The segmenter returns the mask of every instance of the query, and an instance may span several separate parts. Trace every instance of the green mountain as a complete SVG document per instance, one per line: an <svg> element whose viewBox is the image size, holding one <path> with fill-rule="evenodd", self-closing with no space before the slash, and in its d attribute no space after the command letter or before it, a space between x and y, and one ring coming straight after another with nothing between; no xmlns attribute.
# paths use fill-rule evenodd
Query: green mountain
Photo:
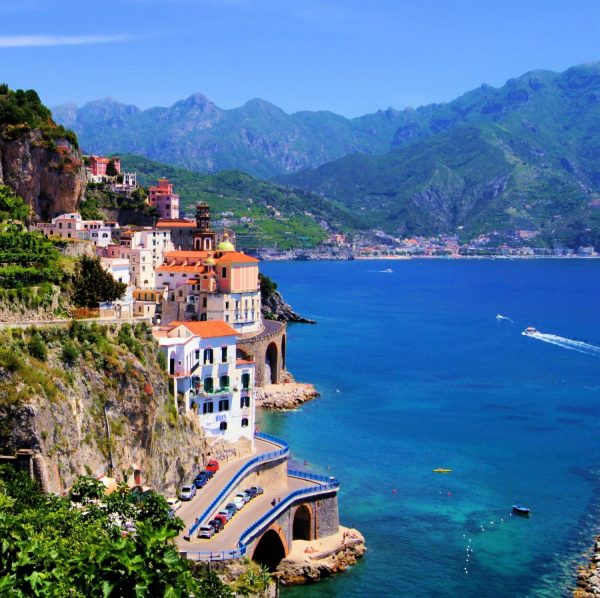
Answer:
<svg viewBox="0 0 600 598"><path fill-rule="evenodd" d="M364 227L364 223L353 216L348 210L318 196L301 192L295 192L275 184L260 180L239 171L225 171L210 175L206 175L152 161L142 157L124 154L121 158L123 170L138 172L138 182L145 187L155 184L158 177L166 177L173 183L181 198L181 212L187 211L191 217L194 213L193 206L200 201L206 201L211 207L214 220L224 220L228 222L227 226L235 231L239 249L250 250L262 247L276 247L283 249L314 246L326 238L328 229L354 229Z"/></svg>
<svg viewBox="0 0 600 598"><path fill-rule="evenodd" d="M456 231L467 237L493 230L536 230L547 243L572 245L591 244L600 245L600 62L576 67L559 74L543 71L535 71L509 81L499 90L485 85L447 104L429 106L401 114L404 121L395 134L391 151L383 155L354 154L321 166L276 179L291 187L318 193L343 204L365 217L371 226L380 226L389 232L401 234L425 234Z"/></svg>
<svg viewBox="0 0 600 598"><path fill-rule="evenodd" d="M195 94L168 107L144 110L109 99L92 101L79 108L71 103L53 108L54 119L77 132L82 148L89 153L130 153L201 172L211 172L223 170L240 170L265 178L322 164L353 152L379 153L387 151L401 120L399 112L391 109L351 120L327 111L314 112L304 111L290 115L274 105L260 99L251 100L241 107L229 110L221 109L201 94Z"/></svg>

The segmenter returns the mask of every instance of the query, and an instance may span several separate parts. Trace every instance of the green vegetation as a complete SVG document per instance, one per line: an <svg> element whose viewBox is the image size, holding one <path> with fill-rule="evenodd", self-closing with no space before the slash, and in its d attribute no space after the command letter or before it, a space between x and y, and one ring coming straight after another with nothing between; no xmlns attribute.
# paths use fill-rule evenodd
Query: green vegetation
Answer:
<svg viewBox="0 0 600 598"><path fill-rule="evenodd" d="M133 191L130 196L112 191L109 183L95 183L91 182L87 184L85 198L80 204L79 211L84 219L106 219L105 214L100 210L105 209L128 209L140 212L149 216L158 216L155 208L148 206L146 202L147 194L143 188L139 188Z"/></svg>
<svg viewBox="0 0 600 598"><path fill-rule="evenodd" d="M266 275L262 273L259 273L259 279L261 294L262 301L265 302L272 294L276 292L278 286L276 282Z"/></svg>
<svg viewBox="0 0 600 598"><path fill-rule="evenodd" d="M10 139L18 138L25 132L35 129L40 130L45 140L52 146L56 139L63 138L68 140L74 147L78 147L77 135L52 121L51 111L43 105L36 91L32 90L10 90L6 84L0 84L0 131L3 137Z"/></svg>
<svg viewBox="0 0 600 598"><path fill-rule="evenodd" d="M133 505L128 489L121 486L111 495L104 498L98 481L87 478L79 479L71 492L70 498L80 498L85 507L75 508L68 499L42 493L25 473L16 471L8 466L1 466L0 474L0 594L24 598L32 596L60 598L95 597L168 597L173 598L215 596L232 597L231 593L215 574L179 558L172 540L183 526L181 520L169 517L166 501L152 492L141 506ZM121 534L125 519L135 520L135 533ZM95 503L92 499L101 499L102 504Z"/></svg>
<svg viewBox="0 0 600 598"><path fill-rule="evenodd" d="M110 302L122 298L127 288L127 284L118 282L107 272L103 268L100 262L99 258L92 258L84 256L80 260L77 273L73 280L73 300L76 305L82 307L97 307L100 302Z"/></svg>
<svg viewBox="0 0 600 598"><path fill-rule="evenodd" d="M313 247L326 238L326 231L321 224L337 230L348 230L361 227L361 221L350 212L333 202L329 202L315 195L290 190L258 179L238 171L225 171L212 175L205 175L151 161L138 156L126 155L121 157L122 168L138 172L138 182L143 186L153 185L159 177L167 177L181 196L181 212L187 209L190 216L194 216L193 206L202 200L211 206L213 221L223 220L235 232L240 250L249 250L261 247L277 247L281 249L300 247Z"/></svg>

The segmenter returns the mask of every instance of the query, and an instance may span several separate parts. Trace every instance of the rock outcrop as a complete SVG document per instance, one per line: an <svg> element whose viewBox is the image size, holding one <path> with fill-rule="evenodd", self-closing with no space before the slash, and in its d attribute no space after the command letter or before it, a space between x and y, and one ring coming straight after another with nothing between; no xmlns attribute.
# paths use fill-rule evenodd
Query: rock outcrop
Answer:
<svg viewBox="0 0 600 598"><path fill-rule="evenodd" d="M83 331L75 335L65 327L45 327L39 331L48 348L45 362L35 359L24 352L6 360L9 343L30 343L30 332L14 330L1 332L3 351L0 368L0 453L10 455L22 448L44 457L50 486L59 491L68 488L78 475L108 475L122 481L131 480L134 469L141 469L144 483L163 493L171 493L214 453L225 458L220 447L211 447L192 412L188 417L176 408L174 398L168 391L168 378L157 363L157 347L139 323L134 336L124 337L117 327L80 326ZM63 359L68 346L73 353L73 364L67 367ZM135 353L122 344L124 340L134 348Z"/></svg>
<svg viewBox="0 0 600 598"><path fill-rule="evenodd" d="M314 320L308 319L301 316L296 312L292 308L283 298L278 291L274 291L267 297L262 297L262 314L264 318L271 319L283 322L290 322L316 324Z"/></svg>
<svg viewBox="0 0 600 598"><path fill-rule="evenodd" d="M84 194L86 183L85 170L80 152L66 139L59 138L51 140L46 139L42 132L34 129L25 131L17 136L0 134L0 184L8 185L32 207L36 216L45 220L49 219L61 213L76 211L78 205Z"/></svg>
<svg viewBox="0 0 600 598"><path fill-rule="evenodd" d="M579 569L577 577L577 586L573 593L574 598L592 598L600 596L600 535L596 539L590 560L589 565Z"/></svg>
<svg viewBox="0 0 600 598"><path fill-rule="evenodd" d="M267 384L256 389L256 405L265 409L274 410L292 410L297 408L306 402L321 395L312 384L306 383L289 382L280 384Z"/></svg>
<svg viewBox="0 0 600 598"><path fill-rule="evenodd" d="M283 585L299 585L318 582L322 579L345 571L357 562L366 552L365 539L358 530L341 527L339 533L333 536L311 541L295 540L289 555L281 561L275 574Z"/></svg>

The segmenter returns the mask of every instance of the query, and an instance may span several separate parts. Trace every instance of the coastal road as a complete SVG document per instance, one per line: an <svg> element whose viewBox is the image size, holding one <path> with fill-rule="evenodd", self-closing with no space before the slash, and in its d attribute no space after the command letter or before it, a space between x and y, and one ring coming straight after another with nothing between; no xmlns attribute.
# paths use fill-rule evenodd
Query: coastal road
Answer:
<svg viewBox="0 0 600 598"><path fill-rule="evenodd" d="M216 552L235 549L243 532L271 509L273 500L283 499L293 491L304 488L319 486L319 483L293 477L286 475L286 486L274 489L266 489L264 494L250 501L239 511L234 516L221 531L210 539L200 539L193 537L191 541L184 541L180 535L177 543L180 550L195 551L207 551Z"/></svg>
<svg viewBox="0 0 600 598"><path fill-rule="evenodd" d="M249 461L257 456L277 450L281 448L280 446L261 439L255 438L255 451L251 454L229 462L221 464L220 468L204 487L198 490L195 497L190 501L182 501L182 507L177 511L176 515L184 521L185 527L177 540L178 544L181 542L188 544L183 538L189 528L194 522L198 516L200 516L234 475ZM189 483L193 483L191 479Z"/></svg>

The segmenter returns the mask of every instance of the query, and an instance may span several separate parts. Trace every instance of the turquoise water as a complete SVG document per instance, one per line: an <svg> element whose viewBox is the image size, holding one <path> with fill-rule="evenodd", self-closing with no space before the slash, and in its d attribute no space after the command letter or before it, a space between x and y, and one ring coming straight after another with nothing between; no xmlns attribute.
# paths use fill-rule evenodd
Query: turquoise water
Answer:
<svg viewBox="0 0 600 598"><path fill-rule="evenodd" d="M363 531L370 551L352 571L316 586L285 590L288 597L337 596L567 596L576 565L594 537L600 512L600 349L600 260L481 261L412 260L392 262L388 261L263 263L261 269L276 280L286 299L300 312L319 321L317 326L293 325L289 327L288 366L297 379L314 382L323 396L293 413L263 415L262 428L289 441L296 459L307 462L311 471L336 475L341 480L340 511L342 522ZM510 516L511 506L517 501L527 505L535 512L529 520ZM520 334L528 325L557 336L537 340ZM431 473L437 466L454 470L448 476ZM584 341L592 347L572 344L569 339ZM513 319L497 321L498 312Z"/></svg>

